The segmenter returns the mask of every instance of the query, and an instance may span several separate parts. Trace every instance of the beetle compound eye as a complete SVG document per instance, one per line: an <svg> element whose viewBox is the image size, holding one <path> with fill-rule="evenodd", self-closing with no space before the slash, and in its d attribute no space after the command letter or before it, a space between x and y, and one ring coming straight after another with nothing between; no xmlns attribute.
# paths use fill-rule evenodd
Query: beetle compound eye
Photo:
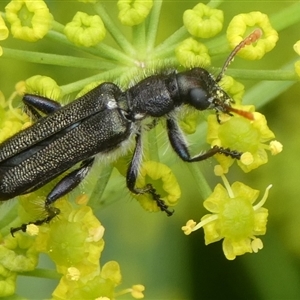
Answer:
<svg viewBox="0 0 300 300"><path fill-rule="evenodd" d="M199 110L204 110L208 108L210 104L208 100L208 98L207 94L203 89L199 88L194 88L189 91L190 100L190 104Z"/></svg>

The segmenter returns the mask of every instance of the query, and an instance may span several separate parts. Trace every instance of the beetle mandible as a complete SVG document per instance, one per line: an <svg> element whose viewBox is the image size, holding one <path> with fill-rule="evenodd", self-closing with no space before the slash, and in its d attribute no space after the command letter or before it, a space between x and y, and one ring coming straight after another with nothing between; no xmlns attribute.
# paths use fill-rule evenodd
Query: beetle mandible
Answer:
<svg viewBox="0 0 300 300"><path fill-rule="evenodd" d="M45 203L46 217L11 229L11 233L21 230L25 232L28 224L40 225L51 221L60 211L51 204L71 191L85 178L93 164L96 154L104 155L126 146L131 138L135 137L135 146L132 159L127 170L126 183L129 190L136 194L150 194L160 209L169 215L173 214L150 183L142 189L135 186L140 165L142 160L142 144L143 124L161 118L166 119L166 127L170 144L174 150L183 161L192 162L204 160L218 153L226 155L239 159L242 153L236 151L215 146L206 152L191 156L184 138L177 122L174 111L183 106L187 105L201 111L211 109L231 115L233 111L248 118L252 117L250 113L237 110L231 107L232 100L218 84L228 66L237 52L246 45L259 38L259 34L255 31L239 44L231 53L216 79L205 69L196 67L187 71L153 75L146 78L123 92L116 84L109 82L103 83L87 93L65 106L47 98L35 95L25 94L23 100L26 108L37 121L32 125L3 142L0 146L0 201L4 201L36 190L43 186L79 163L78 167L63 177L54 187L46 197ZM47 114L42 118L40 112Z"/></svg>

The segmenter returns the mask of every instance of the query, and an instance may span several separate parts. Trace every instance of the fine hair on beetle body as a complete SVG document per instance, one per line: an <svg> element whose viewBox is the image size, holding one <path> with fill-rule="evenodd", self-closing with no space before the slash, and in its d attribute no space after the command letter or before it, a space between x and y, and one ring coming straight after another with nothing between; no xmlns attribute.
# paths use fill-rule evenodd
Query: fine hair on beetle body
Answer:
<svg viewBox="0 0 300 300"><path fill-rule="evenodd" d="M177 121L177 113L186 106L201 111L212 110L230 115L237 113L251 119L251 115L231 107L232 100L224 90L220 87L219 83L226 69L237 51L246 45L248 41L243 41L233 50L216 79L206 69L197 67L183 71L172 71L158 73L148 76L126 89L122 89L117 85L111 82L102 83L90 91L64 106L53 100L38 95L24 94L23 101L26 109L34 118L36 122L0 144L0 201L5 201L14 197L32 192L40 188L59 176L63 175L46 197L45 204L46 217L11 229L12 234L20 230L25 232L28 224L39 225L50 222L60 211L52 205L55 201L70 192L79 185L89 172L94 163L96 154L114 160L120 155L124 155L129 150L133 140L133 151L132 158L128 166L126 177L126 185L130 192L137 195L146 194L150 195L160 209L169 216L173 214L151 183L143 187L137 187L136 183L143 157L143 140L144 132L151 129L160 120L166 124L165 128L171 146L177 155L185 162L195 162L204 160L218 153L237 159L243 154L235 149L229 149L216 146L192 156L187 143Z"/></svg>

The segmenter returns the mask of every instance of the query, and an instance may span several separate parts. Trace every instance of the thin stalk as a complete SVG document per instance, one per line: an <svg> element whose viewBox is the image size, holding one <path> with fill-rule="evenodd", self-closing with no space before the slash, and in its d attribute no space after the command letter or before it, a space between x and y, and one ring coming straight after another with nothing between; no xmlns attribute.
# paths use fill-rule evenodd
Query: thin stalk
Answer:
<svg viewBox="0 0 300 300"><path fill-rule="evenodd" d="M54 270L38 268L34 269L36 270L25 272L23 272L18 275L23 276L34 277L41 278L56 279L60 279L61 277L61 275L59 274Z"/></svg>
<svg viewBox="0 0 300 300"><path fill-rule="evenodd" d="M157 0L155 1L154 2L153 7L150 14L149 18L149 22L148 27L146 34L147 48L147 53L150 53L153 49L155 44L158 28L159 21L162 3L162 0Z"/></svg>
<svg viewBox="0 0 300 300"><path fill-rule="evenodd" d="M145 22L142 22L142 23L132 27L133 42L135 49L139 49L137 51L137 57L135 57L139 60L143 60L146 58L145 56L146 40L146 36L145 34L146 30L145 26Z"/></svg>
<svg viewBox="0 0 300 300"><path fill-rule="evenodd" d="M8 58L16 59L33 63L45 64L50 65L55 65L67 67L83 68L90 69L96 69L101 70L110 69L116 67L117 65L111 62L107 62L97 59L84 58L71 56L62 55L54 54L39 52L19 50L8 48L3 48L3 57Z"/></svg>
<svg viewBox="0 0 300 300"><path fill-rule="evenodd" d="M87 53L92 54L96 56L109 59L120 62L122 64L127 64L132 65L134 62L134 60L122 52L114 48L103 43L101 43L93 47L88 47L90 48L76 46L69 41L64 35L58 32L52 30L47 33L46 37L58 43L62 43L67 45L78 51L79 49L84 52Z"/></svg>
<svg viewBox="0 0 300 300"><path fill-rule="evenodd" d="M198 191L202 198L202 199L206 199L211 195L212 191L205 177L201 171L200 169L200 165L199 164L189 163L191 164L187 164L187 165L195 180L197 182L196 187Z"/></svg>
<svg viewBox="0 0 300 300"><path fill-rule="evenodd" d="M64 95L72 93L81 89L88 84L95 81L99 81L103 80L107 81L111 79L112 78L116 78L126 71L126 68L123 68L119 67L109 71L103 72L83 79L66 85L60 86L62 91L62 95Z"/></svg>
<svg viewBox="0 0 300 300"><path fill-rule="evenodd" d="M96 11L99 15L104 23L106 28L119 46L128 56L133 57L135 56L135 52L136 52L134 48L115 24L107 13L105 9L102 4L99 2L94 5Z"/></svg>

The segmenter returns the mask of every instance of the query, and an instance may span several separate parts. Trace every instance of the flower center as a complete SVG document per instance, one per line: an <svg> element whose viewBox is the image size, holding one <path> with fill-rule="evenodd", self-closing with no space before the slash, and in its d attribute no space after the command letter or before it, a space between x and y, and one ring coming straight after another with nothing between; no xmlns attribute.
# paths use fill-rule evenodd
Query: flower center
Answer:
<svg viewBox="0 0 300 300"><path fill-rule="evenodd" d="M24 3L20 11L19 12L19 19L21 20L22 26L27 26L31 28L32 28L32 18L34 14L35 13L30 12Z"/></svg>
<svg viewBox="0 0 300 300"><path fill-rule="evenodd" d="M224 147L229 147L233 149L238 149L241 151L245 152L247 151L252 153L257 151L259 144L260 135L257 129L253 128L248 120L241 118L236 117L231 119L220 126L219 133L219 137L221 140Z"/></svg>
<svg viewBox="0 0 300 300"><path fill-rule="evenodd" d="M222 232L220 234L224 236L233 240L239 240L251 236L254 224L254 211L252 206L250 202L242 198L236 197L238 198L229 198L226 202L223 208L220 213L219 218L221 223L220 227Z"/></svg>

